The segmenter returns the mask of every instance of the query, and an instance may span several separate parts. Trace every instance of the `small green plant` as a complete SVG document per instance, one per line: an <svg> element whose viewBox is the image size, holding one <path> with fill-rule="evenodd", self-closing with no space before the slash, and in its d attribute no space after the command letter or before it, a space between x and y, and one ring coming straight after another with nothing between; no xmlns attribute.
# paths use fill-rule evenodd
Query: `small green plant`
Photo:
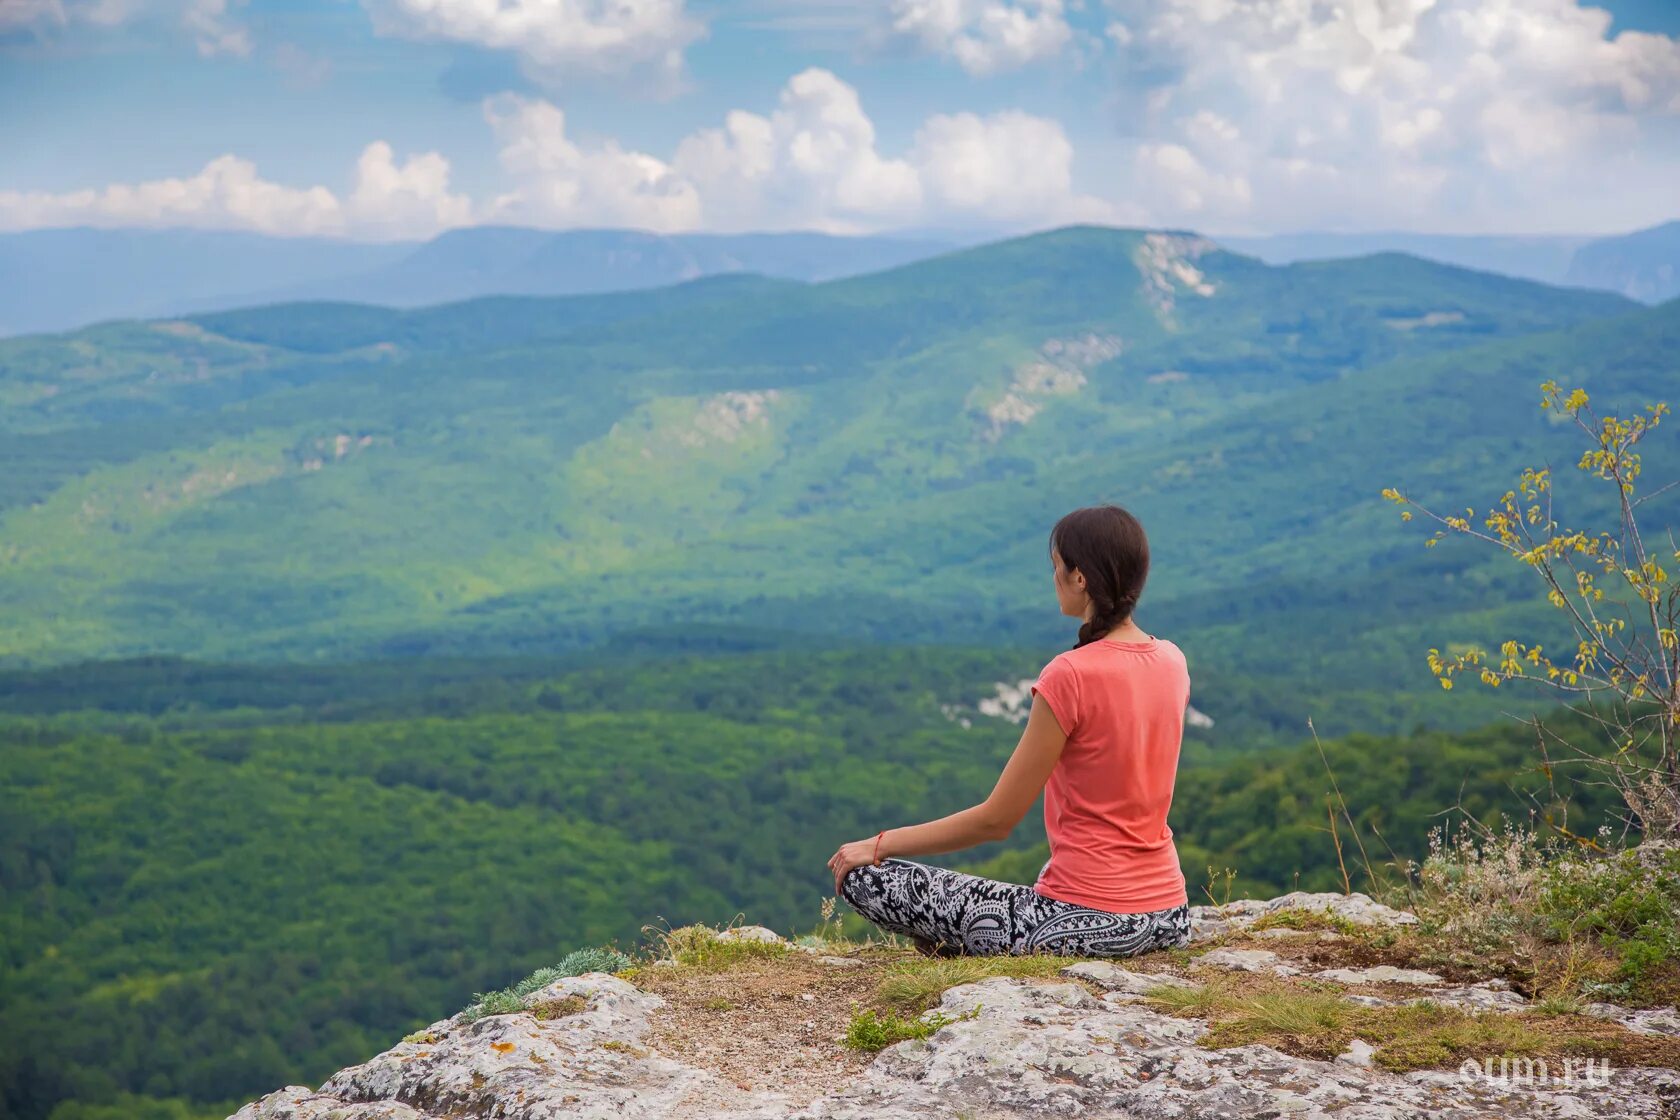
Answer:
<svg viewBox="0 0 1680 1120"><path fill-rule="evenodd" d="M819 949L830 949L838 945L849 944L843 933L843 922L836 917L836 897L827 895L821 901L819 923L813 931L796 936L793 940L794 944Z"/></svg>
<svg viewBox="0 0 1680 1120"><path fill-rule="evenodd" d="M594 972L613 973L630 966L632 962L629 957L615 949L600 947L589 947L576 950L566 956L551 970L539 970L557 973L535 986L542 987L556 979Z"/></svg>
<svg viewBox="0 0 1680 1120"><path fill-rule="evenodd" d="M572 951L555 966L538 969L511 987L488 993L475 994L472 1001L460 1014L470 1023L489 1015L506 1014L523 1010L526 997L558 980L591 972L618 972L631 966L630 958L612 948L591 947Z"/></svg>
<svg viewBox="0 0 1680 1120"><path fill-rule="evenodd" d="M1618 960L1614 979L1627 982L1635 991L1645 987L1680 960L1680 849L1671 849L1644 863L1636 850L1626 849L1604 859L1582 858L1558 860L1547 866L1541 877L1538 904L1549 938L1566 942L1581 936L1593 937Z"/></svg>
<svg viewBox="0 0 1680 1120"><path fill-rule="evenodd" d="M779 958L793 950L787 941L761 941L747 938L723 937L724 932L701 923L667 930L650 927L662 943L658 951L662 957L681 965L705 971L720 971L746 960Z"/></svg>
<svg viewBox="0 0 1680 1120"><path fill-rule="evenodd" d="M1508 827L1502 831L1468 828L1446 843L1438 829L1430 835L1430 854L1420 869L1417 912L1430 947L1426 958L1484 972L1502 972L1531 985L1548 1007L1560 1008L1583 996L1667 1003L1680 986L1680 850L1659 850L1656 856L1629 848L1602 857L1559 838Z"/></svg>
<svg viewBox="0 0 1680 1120"><path fill-rule="evenodd" d="M943 1027L956 1022L978 1018L982 1005L977 1005L970 1011L954 1017L937 1011L917 1018L903 1017L895 1010L889 1009L881 1016L873 1009L863 1009L853 1013L843 1044L852 1050L878 1051L889 1045L909 1039L925 1039Z"/></svg>
<svg viewBox="0 0 1680 1120"><path fill-rule="evenodd" d="M1303 907L1287 907L1265 914L1248 927L1251 933L1271 928L1286 928L1302 930L1322 930L1336 932L1350 937L1362 935L1368 929L1328 909L1314 910Z"/></svg>
<svg viewBox="0 0 1680 1120"><path fill-rule="evenodd" d="M1211 864L1207 866L1208 880L1203 887L1203 892L1208 898L1211 905L1221 910L1230 902L1233 886L1237 873L1234 869L1226 867L1217 873Z"/></svg>
<svg viewBox="0 0 1680 1120"><path fill-rule="evenodd" d="M517 1012L523 1010L523 999L507 988L489 993L476 993L472 1002L463 1012L466 1022L474 1022L483 1017Z"/></svg>

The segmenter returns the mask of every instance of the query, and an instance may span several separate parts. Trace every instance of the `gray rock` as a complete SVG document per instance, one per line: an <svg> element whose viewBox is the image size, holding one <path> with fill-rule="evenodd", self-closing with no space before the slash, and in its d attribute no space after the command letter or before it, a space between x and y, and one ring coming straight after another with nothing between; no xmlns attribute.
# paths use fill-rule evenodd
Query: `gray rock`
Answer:
<svg viewBox="0 0 1680 1120"><path fill-rule="evenodd" d="M1432 989L1426 995L1403 1000L1390 1000L1362 994L1344 993L1341 999L1372 1007L1394 1006L1429 1002L1459 1006L1476 1011L1507 1011L1520 1010L1530 1005L1524 997L1512 991L1491 987L1484 983L1470 986Z"/></svg>
<svg viewBox="0 0 1680 1120"><path fill-rule="evenodd" d="M1133 995L1143 995L1157 987L1174 987L1192 989L1201 986L1192 981L1169 974L1161 973L1149 974L1130 971L1106 960L1082 962L1062 969L1062 974L1091 980L1110 990Z"/></svg>
<svg viewBox="0 0 1680 1120"><path fill-rule="evenodd" d="M1283 963L1276 953L1267 950L1226 948L1222 947L1210 951L1194 958L1194 964L1252 972L1267 972L1282 976L1297 975L1300 970L1291 965Z"/></svg>
<svg viewBox="0 0 1680 1120"><path fill-rule="evenodd" d="M544 1021L527 1012L488 1016L467 1024L457 1018L436 1023L426 1033L437 1041L403 1042L366 1063L340 1071L324 1084L317 1096L294 1102L269 1096L236 1114L234 1120L337 1120L342 1115L360 1120L507 1115L515 1103L523 1120L666 1116L689 1091L713 1076L650 1051L637 1042L648 1031L648 1014L664 1004L662 999L603 972L558 980L525 998L528 1009L576 995L588 1000L584 1010ZM411 1111L369 1112L362 1106L406 1107Z"/></svg>
<svg viewBox="0 0 1680 1120"><path fill-rule="evenodd" d="M1317 978L1345 984L1397 983L1419 985L1434 985L1444 983L1443 978L1436 974L1420 970L1400 968L1388 965L1380 965L1372 967L1359 969L1340 968L1319 971L1312 974Z"/></svg>
<svg viewBox="0 0 1680 1120"><path fill-rule="evenodd" d="M1369 1068L1373 1066L1374 1048L1369 1044L1357 1038L1350 1041L1348 1050L1338 1056L1335 1062L1361 1067Z"/></svg>
<svg viewBox="0 0 1680 1120"><path fill-rule="evenodd" d="M1140 1004L1098 1002L1074 985L994 978L947 991L940 1010L955 1015L980 1007L979 1017L950 1024L925 1041L888 1047L853 1086L787 1114L785 1120L903 1120L967 1116L992 1118L1089 1117L1098 1120L1240 1120L1260 1116L1297 1116L1315 1120L1456 1120L1571 1116L1605 1119L1658 1114L1662 1092L1680 1092L1680 1076L1669 1070L1618 1070L1609 1087L1546 1085L1511 1092L1510 1087L1440 1071L1398 1075L1359 1065L1294 1058L1261 1045L1207 1051L1193 1045L1205 1026L1163 1015Z"/></svg>
<svg viewBox="0 0 1680 1120"><path fill-rule="evenodd" d="M1339 997L1345 1001L1371 1007L1382 1007L1395 1006L1397 1002L1378 997L1362 994L1346 993Z"/></svg>
<svg viewBox="0 0 1680 1120"><path fill-rule="evenodd" d="M1432 991L1426 998L1434 1002L1455 1005L1474 1010L1513 1010L1525 1008L1530 1002L1520 994L1510 990L1508 983L1503 987L1493 987L1490 981L1469 986L1444 988Z"/></svg>
<svg viewBox="0 0 1680 1120"><path fill-rule="evenodd" d="M1287 909L1303 909L1325 914L1362 925L1409 925L1418 922L1415 915L1376 902L1367 895L1357 892L1346 895L1329 892L1303 892L1297 891L1268 900L1248 899L1236 900L1220 906L1199 906L1191 908L1192 940L1202 939L1251 925L1268 914Z"/></svg>
<svg viewBox="0 0 1680 1120"><path fill-rule="evenodd" d="M234 1115L233 1120L312 1120L329 1117L333 1120L430 1120L424 1114L394 1100L348 1105L334 1098L323 1096L315 1090L302 1086L288 1086L244 1107Z"/></svg>
<svg viewBox="0 0 1680 1120"><path fill-rule="evenodd" d="M746 941L770 943L783 942L785 938L766 927L759 925L732 927L718 933L718 941Z"/></svg>
<svg viewBox="0 0 1680 1120"><path fill-rule="evenodd" d="M459 1117L589 1120L689 1117L726 1120L955 1120L963 1116L1010 1120L1056 1116L1114 1120L1241 1120L1256 1116L1296 1116L1311 1120L1454 1120L1557 1117L1614 1118L1661 1115L1663 1093L1680 1094L1680 1074L1667 1070L1617 1068L1608 1086L1507 1086L1442 1070L1396 1075L1348 1061L1298 1059L1259 1045L1208 1051L1196 1045L1206 1025L1162 1014L1145 1005L1095 998L1078 983L997 977L947 990L938 1010L949 1016L977 1015L948 1024L927 1039L890 1045L847 1087L801 1106L781 1092L739 1092L713 1075L651 1052L641 1043L662 1000L607 974L594 973L555 982L528 998L530 1008L575 994L588 1000L583 1010L545 1021L523 1011L464 1023L457 1017L429 1027L433 1042L399 1044L370 1062L338 1072L318 1091L290 1086L242 1108L235 1120L452 1120ZM695 1098L730 1101L727 1106L696 1107ZM1126 986L1117 966L1097 971Z"/></svg>
<svg viewBox="0 0 1680 1120"><path fill-rule="evenodd" d="M1606 1003L1590 1003L1583 1009L1586 1014L1618 1022L1627 1029L1640 1033L1680 1037L1680 1014L1674 1006L1637 1010Z"/></svg>

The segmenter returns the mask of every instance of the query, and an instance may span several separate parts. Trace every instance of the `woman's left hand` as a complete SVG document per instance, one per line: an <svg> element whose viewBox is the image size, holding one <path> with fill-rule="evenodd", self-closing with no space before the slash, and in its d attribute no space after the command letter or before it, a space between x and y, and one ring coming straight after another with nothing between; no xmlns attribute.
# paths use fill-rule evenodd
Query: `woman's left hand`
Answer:
<svg viewBox="0 0 1680 1120"><path fill-rule="evenodd" d="M872 863L874 851L877 845L877 837L843 844L827 863L834 874L836 895L841 894L841 883L847 873L853 868Z"/></svg>

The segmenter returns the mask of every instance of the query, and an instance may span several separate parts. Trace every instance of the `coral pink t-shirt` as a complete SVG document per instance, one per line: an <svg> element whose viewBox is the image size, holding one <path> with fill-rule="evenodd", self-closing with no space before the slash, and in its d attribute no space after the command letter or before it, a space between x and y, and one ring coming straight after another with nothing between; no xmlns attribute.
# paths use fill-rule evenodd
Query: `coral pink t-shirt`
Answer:
<svg viewBox="0 0 1680 1120"><path fill-rule="evenodd" d="M1143 913L1188 903L1185 882L1167 818L1171 803L1190 684L1185 656L1174 643L1155 637L1145 641L1097 640L1057 655L1043 669L1031 690L1045 699L1068 738L1044 789L1044 813L1051 854L1033 887L1041 895L1112 912Z"/></svg>

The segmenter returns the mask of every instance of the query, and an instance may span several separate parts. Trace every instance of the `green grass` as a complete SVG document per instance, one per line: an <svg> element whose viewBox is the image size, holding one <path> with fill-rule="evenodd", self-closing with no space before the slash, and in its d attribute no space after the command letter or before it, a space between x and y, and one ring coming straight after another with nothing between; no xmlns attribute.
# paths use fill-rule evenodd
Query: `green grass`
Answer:
<svg viewBox="0 0 1680 1120"><path fill-rule="evenodd" d="M997 976L1018 977L1055 977L1065 968L1082 959L1046 954L1028 955L992 955L905 961L888 965L877 987L877 998L884 1003L912 1011L920 1011L934 1006L947 989Z"/></svg>
<svg viewBox="0 0 1680 1120"><path fill-rule="evenodd" d="M896 1010L890 1009L879 1013L873 1008L861 1009L853 1014L843 1043L850 1049L874 1052L898 1042L911 1039L925 1039L943 1027L954 1023L978 1017L982 1007L977 1006L968 1012L955 1016L948 1016L938 1011L916 1017L901 1016Z"/></svg>
<svg viewBox="0 0 1680 1120"><path fill-rule="evenodd" d="M1360 936L1369 932L1371 927L1363 926L1329 910L1318 911L1300 907L1278 909L1264 915L1247 927L1251 931L1279 928L1332 931L1347 936Z"/></svg>
<svg viewBox="0 0 1680 1120"><path fill-rule="evenodd" d="M705 971L724 971L743 961L781 958L794 949L785 941L759 941L742 938L721 938L722 930L701 924L694 924L657 933L660 956L679 965Z"/></svg>

